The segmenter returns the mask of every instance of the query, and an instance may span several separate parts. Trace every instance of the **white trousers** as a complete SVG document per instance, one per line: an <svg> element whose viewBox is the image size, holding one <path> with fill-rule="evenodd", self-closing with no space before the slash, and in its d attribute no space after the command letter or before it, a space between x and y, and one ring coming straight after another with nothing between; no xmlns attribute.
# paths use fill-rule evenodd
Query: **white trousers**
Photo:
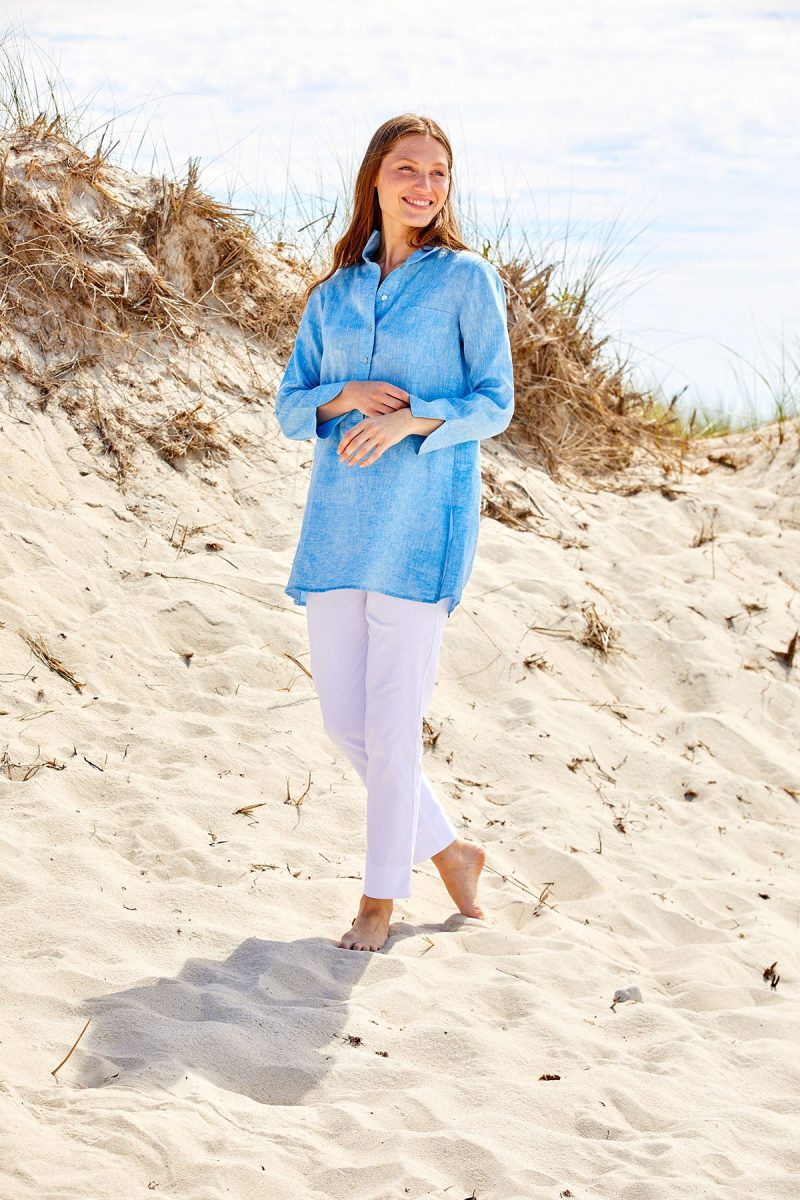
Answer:
<svg viewBox="0 0 800 1200"><path fill-rule="evenodd" d="M449 597L430 603L392 597L378 592L350 589L306 593L306 604L311 670L321 707L324 730L352 764L367 788L366 862L363 893L374 898L410 898L413 865L438 853L457 837L456 830L440 804L422 768L422 720L433 692L442 636L448 615Z"/></svg>

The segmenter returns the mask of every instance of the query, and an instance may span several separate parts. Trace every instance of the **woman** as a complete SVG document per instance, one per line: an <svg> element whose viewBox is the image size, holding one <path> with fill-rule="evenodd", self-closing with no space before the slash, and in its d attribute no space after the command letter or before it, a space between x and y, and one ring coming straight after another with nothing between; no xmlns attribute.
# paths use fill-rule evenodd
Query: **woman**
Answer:
<svg viewBox="0 0 800 1200"><path fill-rule="evenodd" d="M357 175L350 227L336 245L330 271L309 287L295 345L276 398L276 416L287 438L316 439L307 502L286 593L306 608L311 667L326 732L347 756L367 788L367 852L363 891L357 916L338 944L347 949L379 951L387 939L394 899L410 897L412 865L431 857L461 913L483 918L475 895L486 855L480 846L458 837L422 769L422 719L432 695L444 623L459 603L477 548L481 486L479 440L505 430L513 413L514 392L504 287L496 269L462 242L451 201L452 150L444 131L432 119L408 114L384 122L373 135Z"/></svg>

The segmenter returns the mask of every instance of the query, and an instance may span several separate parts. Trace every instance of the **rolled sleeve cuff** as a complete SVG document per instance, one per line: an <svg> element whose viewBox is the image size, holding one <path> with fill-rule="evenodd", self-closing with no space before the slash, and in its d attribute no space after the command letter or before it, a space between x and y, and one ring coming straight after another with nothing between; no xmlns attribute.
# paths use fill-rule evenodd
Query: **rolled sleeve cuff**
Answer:
<svg viewBox="0 0 800 1200"><path fill-rule="evenodd" d="M445 399L437 399L429 401L423 400L415 394L409 393L409 407L413 416L423 418L446 420L458 414L451 402Z"/></svg>
<svg viewBox="0 0 800 1200"><path fill-rule="evenodd" d="M448 444L443 433L447 420L453 417L453 407L446 399L427 401L410 392L409 397L409 408L413 416L423 418L440 420L445 422L427 435L416 435L415 442L415 450L418 455L430 452Z"/></svg>
<svg viewBox="0 0 800 1200"><path fill-rule="evenodd" d="M413 416L441 420L441 424L426 436L422 435L415 447L417 454L422 454L472 440L479 440L497 435L507 427L513 413L513 391L509 388L506 394L506 403L501 406L488 394L474 393L469 397L456 403L446 398L426 401L411 393L409 397L409 407Z"/></svg>
<svg viewBox="0 0 800 1200"><path fill-rule="evenodd" d="M327 437L332 432L335 422L341 419L342 414L317 425L317 410L320 406L337 397L345 385L340 382L315 386L304 391L287 394L285 398L279 396L278 415L284 434L292 439L307 439L316 436Z"/></svg>

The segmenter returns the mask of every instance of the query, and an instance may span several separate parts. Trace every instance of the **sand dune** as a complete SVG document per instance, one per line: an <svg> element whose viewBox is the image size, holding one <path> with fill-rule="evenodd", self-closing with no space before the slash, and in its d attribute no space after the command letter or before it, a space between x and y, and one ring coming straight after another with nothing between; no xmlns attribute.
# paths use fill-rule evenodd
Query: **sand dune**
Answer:
<svg viewBox="0 0 800 1200"><path fill-rule="evenodd" d="M678 480L639 465L603 488L559 485L500 445L485 446L486 482L512 480L536 502L523 530L484 518L475 572L446 632L428 725L425 765L459 830L487 846L483 923L456 915L431 863L415 869L413 899L397 903L391 939L381 954L344 952L334 944L356 910L364 858L364 798L358 777L324 734L308 665L305 617L283 593L298 529L313 447L282 439L269 404L277 363L238 331L210 330L195 343L150 361L164 410L202 398L229 451L166 461L140 433L129 435L132 467L120 488L115 463L74 405L34 403L33 384L10 373L0 423L2 742L0 860L4 970L0 1046L3 1196L47 1200L145 1196L386 1200L403 1197L655 1200L797 1196L800 1095L797 986L800 729L799 662L786 656L800 624L800 454L797 425L707 442ZM103 361L82 367L78 381L111 413L148 380ZM24 636L41 640L76 683L46 666ZM638 985L643 1001L611 1005L616 990Z"/></svg>

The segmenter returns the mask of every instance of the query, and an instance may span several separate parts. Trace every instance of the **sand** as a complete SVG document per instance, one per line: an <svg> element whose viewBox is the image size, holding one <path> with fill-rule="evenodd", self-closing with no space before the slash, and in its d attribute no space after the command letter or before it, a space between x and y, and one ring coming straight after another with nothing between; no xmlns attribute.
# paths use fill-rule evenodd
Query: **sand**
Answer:
<svg viewBox="0 0 800 1200"><path fill-rule="evenodd" d="M163 342L127 376L111 363L84 363L56 394L9 374L0 416L1 941L0 1046L1 1197L11 1200L125 1200L146 1195L244 1200L558 1200L794 1199L800 1185L800 1059L797 988L800 767L800 658L789 653L800 624L800 459L797 422L706 442L680 479L641 465L619 475L614 488L557 483L498 443L484 443L485 484L529 496L533 513L519 529L485 516L474 573L447 628L425 732L425 766L460 833L486 846L482 922L456 914L431 862L415 869L413 898L396 904L390 939L379 954L336 947L357 908L364 860L365 796L355 772L325 735L308 663L305 615L283 592L300 526L313 444L283 439L270 407L277 363L237 335L200 333L171 360ZM78 403L80 387L116 418L164 411L202 399L230 453L165 461L138 433L128 439L133 465L119 487L119 460ZM32 642L63 664L63 675L39 659ZM642 998L614 1002L615 993L632 987Z"/></svg>
<svg viewBox="0 0 800 1200"><path fill-rule="evenodd" d="M341 951L335 944L355 911L364 861L364 793L356 774L324 734L308 663L304 614L282 593L299 525L311 443L286 443L270 416L261 455L216 467L217 488L153 458L139 486L152 501L146 523L137 516L58 412L2 418L2 812L2 1194L17 1200L141 1195L330 1198L444 1197L663 1200L687 1196L788 1198L797 1194L800 1064L796 981L800 775L798 667L780 663L800 617L800 463L796 431L777 447L774 430L724 441L740 468L704 463L707 472L629 495L562 488L493 447L483 454L488 470L513 473L544 514L523 531L484 518L476 570L446 632L427 728L425 765L460 832L487 847L483 923L456 915L431 862L414 869L414 897L395 906L392 936L380 954ZM581 642L587 603L617 632L608 655ZM80 690L38 660L19 631L41 637L81 684ZM180 553L170 539L175 521L197 527ZM633 984L643 999L611 1006L615 991ZM89 1017L84 1037L53 1077ZM777 987L762 973L776 961Z"/></svg>

